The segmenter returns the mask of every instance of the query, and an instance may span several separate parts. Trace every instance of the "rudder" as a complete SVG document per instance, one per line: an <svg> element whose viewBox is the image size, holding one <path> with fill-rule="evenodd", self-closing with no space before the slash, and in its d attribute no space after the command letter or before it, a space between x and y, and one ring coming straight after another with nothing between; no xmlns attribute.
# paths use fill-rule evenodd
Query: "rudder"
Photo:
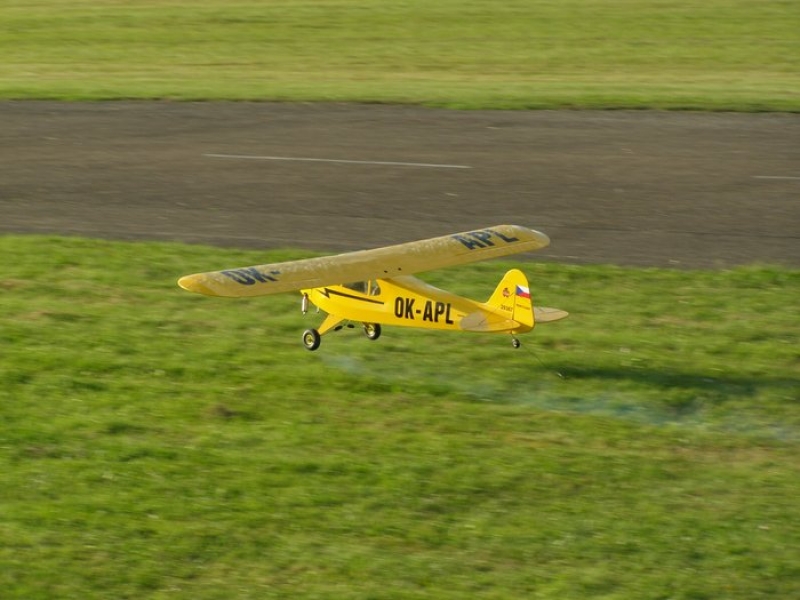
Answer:
<svg viewBox="0 0 800 600"><path fill-rule="evenodd" d="M528 331L534 327L534 316L529 285L527 278L519 269L513 269L507 272L485 305L494 312L500 314L520 324L518 331Z"/></svg>

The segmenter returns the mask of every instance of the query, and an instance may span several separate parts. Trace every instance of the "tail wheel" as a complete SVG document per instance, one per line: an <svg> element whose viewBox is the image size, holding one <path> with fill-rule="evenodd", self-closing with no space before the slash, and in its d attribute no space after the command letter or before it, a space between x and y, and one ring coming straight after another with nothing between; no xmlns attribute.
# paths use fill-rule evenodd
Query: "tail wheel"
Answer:
<svg viewBox="0 0 800 600"><path fill-rule="evenodd" d="M372 323L364 323L363 326L364 332L367 338L371 340L376 340L380 337L382 330L380 324Z"/></svg>
<svg viewBox="0 0 800 600"><path fill-rule="evenodd" d="M321 336L319 332L315 329L309 329L304 331L302 338L302 341L305 348L310 351L313 351L320 347L321 340Z"/></svg>
<svg viewBox="0 0 800 600"><path fill-rule="evenodd" d="M519 348L521 344L520 340L515 337L513 338L512 339L512 346L515 348Z"/></svg>

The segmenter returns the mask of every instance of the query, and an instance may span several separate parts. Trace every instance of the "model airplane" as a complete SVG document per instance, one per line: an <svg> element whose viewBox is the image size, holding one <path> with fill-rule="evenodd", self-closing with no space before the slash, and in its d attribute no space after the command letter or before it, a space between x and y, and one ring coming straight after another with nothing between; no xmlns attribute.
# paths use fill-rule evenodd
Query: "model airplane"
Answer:
<svg viewBox="0 0 800 600"><path fill-rule="evenodd" d="M416 273L541 249L549 245L549 238L543 233L516 225L501 225L495 227L380 248L337 255L190 275L181 278L177 283L186 290L212 296L247 297L294 291L302 293L301 307L304 315L312 304L328 314L318 329L306 329L301 339L308 350L317 350L323 334L339 330L350 322L360 322L367 337L374 340L380 336L382 324L444 330L510 334L514 347L521 345L516 335L532 330L535 324L565 318L569 314L562 310L532 306L528 281L521 271L514 269L507 272L488 301L483 303L458 296L427 284L412 276Z"/></svg>

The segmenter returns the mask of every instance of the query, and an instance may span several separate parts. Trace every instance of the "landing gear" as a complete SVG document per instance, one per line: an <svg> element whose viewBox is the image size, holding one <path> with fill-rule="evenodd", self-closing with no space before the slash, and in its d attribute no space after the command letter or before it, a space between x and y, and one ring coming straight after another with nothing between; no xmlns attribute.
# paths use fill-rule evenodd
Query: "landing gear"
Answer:
<svg viewBox="0 0 800 600"><path fill-rule="evenodd" d="M519 339L515 337L512 337L512 345L515 349L520 347L521 345L521 343Z"/></svg>
<svg viewBox="0 0 800 600"><path fill-rule="evenodd" d="M321 336L319 332L315 329L309 329L304 331L302 338L302 341L305 348L310 351L313 351L319 348L321 341Z"/></svg>
<svg viewBox="0 0 800 600"><path fill-rule="evenodd" d="M367 338L371 340L376 340L380 337L382 330L380 324L374 323L364 323L363 326L364 332Z"/></svg>
<svg viewBox="0 0 800 600"><path fill-rule="evenodd" d="M342 325L334 320L332 323L324 323L320 330L314 329L308 329L303 332L302 343L307 350L312 351L318 349L321 343L321 338L322 334L328 331L337 331L345 327L353 328L353 324ZM367 338L371 340L377 340L380 336L382 332L381 325L376 323L363 323L363 331Z"/></svg>

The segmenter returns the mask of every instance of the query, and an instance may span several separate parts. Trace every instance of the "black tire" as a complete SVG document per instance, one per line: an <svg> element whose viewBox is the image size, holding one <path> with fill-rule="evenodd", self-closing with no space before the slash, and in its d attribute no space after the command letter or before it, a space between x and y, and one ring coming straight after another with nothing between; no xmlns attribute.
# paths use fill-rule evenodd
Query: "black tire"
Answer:
<svg viewBox="0 0 800 600"><path fill-rule="evenodd" d="M520 340L516 338L512 338L512 345L514 348L518 348L522 345L521 344Z"/></svg>
<svg viewBox="0 0 800 600"><path fill-rule="evenodd" d="M376 323L364 323L363 326L366 337L371 340L377 340L381 336L382 330L381 325Z"/></svg>
<svg viewBox="0 0 800 600"><path fill-rule="evenodd" d="M303 332L302 342L305 348L310 351L313 351L319 348L321 341L321 336L316 329L308 329Z"/></svg>

